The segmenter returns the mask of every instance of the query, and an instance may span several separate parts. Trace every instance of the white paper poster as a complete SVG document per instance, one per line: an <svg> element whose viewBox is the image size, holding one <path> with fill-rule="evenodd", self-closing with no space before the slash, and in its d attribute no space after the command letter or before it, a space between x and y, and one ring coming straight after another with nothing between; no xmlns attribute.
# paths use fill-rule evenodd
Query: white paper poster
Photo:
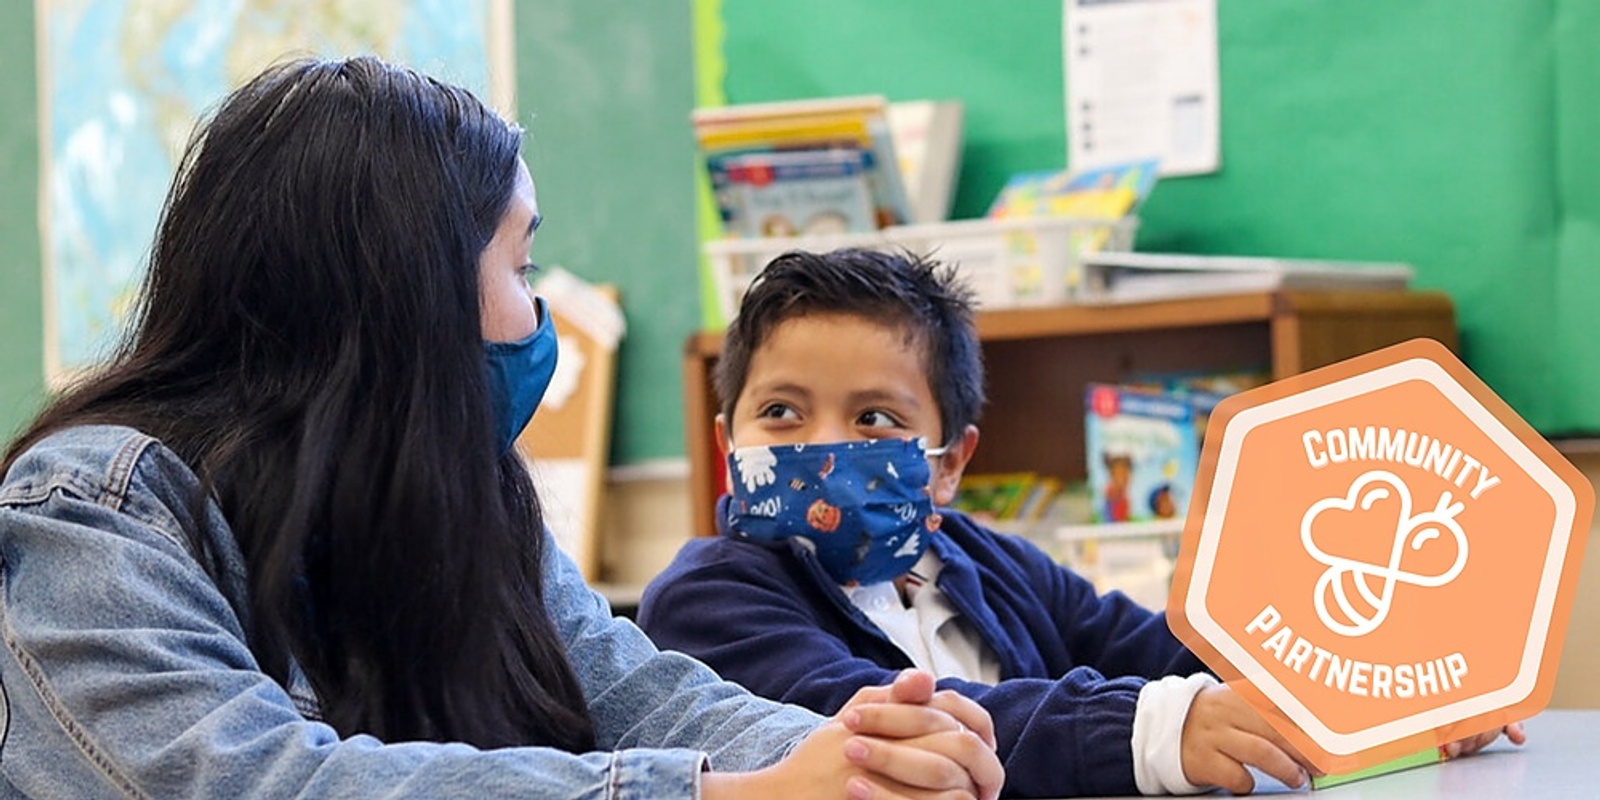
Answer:
<svg viewBox="0 0 1600 800"><path fill-rule="evenodd" d="M1064 0L1064 58L1069 169L1078 170L1152 157L1161 158L1161 176L1191 175L1217 171L1220 166L1220 139L1216 0Z"/></svg>

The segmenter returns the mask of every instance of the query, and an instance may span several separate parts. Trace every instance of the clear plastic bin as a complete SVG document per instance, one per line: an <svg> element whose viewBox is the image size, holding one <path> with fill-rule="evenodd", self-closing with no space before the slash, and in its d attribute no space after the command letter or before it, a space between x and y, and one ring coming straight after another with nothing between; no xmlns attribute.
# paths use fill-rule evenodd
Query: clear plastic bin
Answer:
<svg viewBox="0 0 1600 800"><path fill-rule="evenodd" d="M1056 560L1093 583L1099 592L1120 591L1147 608L1160 611L1165 608L1182 537L1184 520L1174 519L1144 522L1053 525L995 525L995 529L1020 535L1032 541Z"/></svg>
<svg viewBox="0 0 1600 800"><path fill-rule="evenodd" d="M705 243L704 249L710 263L722 321L733 319L749 281L773 258L789 250L802 249L821 252L843 247L901 249L956 265L974 291L980 308L996 308L1057 304L1073 300L1082 278L1079 255L1097 250L1130 250L1138 223L1137 217L1110 219L1041 217L997 220L983 219L891 227L871 232L783 238L722 239Z"/></svg>

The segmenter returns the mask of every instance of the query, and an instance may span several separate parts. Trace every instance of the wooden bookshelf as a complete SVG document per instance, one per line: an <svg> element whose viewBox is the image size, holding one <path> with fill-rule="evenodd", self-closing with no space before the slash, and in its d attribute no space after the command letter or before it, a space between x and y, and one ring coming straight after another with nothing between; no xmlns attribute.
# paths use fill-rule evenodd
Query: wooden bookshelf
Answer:
<svg viewBox="0 0 1600 800"><path fill-rule="evenodd" d="M1085 478L1083 388L1089 382L1117 382L1142 373L1220 371L1268 366L1277 379L1416 337L1435 338L1456 351L1458 343L1453 304L1444 293L1415 291L1302 291L1268 292L1121 305L1020 308L981 312L976 320L986 366L988 404L979 423L981 440L969 472L1037 471L1071 481ZM713 507L723 488L713 421L719 405L709 376L721 349L721 333L693 333L685 343L683 366L692 532L698 535L714 534Z"/></svg>

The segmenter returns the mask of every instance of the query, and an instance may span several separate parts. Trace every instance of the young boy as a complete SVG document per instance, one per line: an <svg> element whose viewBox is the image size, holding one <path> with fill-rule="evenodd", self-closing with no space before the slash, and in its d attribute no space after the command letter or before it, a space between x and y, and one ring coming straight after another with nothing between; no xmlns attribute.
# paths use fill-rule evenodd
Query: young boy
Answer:
<svg viewBox="0 0 1600 800"><path fill-rule="evenodd" d="M948 507L977 442L984 378L969 294L949 270L912 257L843 249L820 255L794 251L775 260L755 280L726 336L714 378L722 404L715 430L730 454L730 494L718 501L719 537L692 540L644 593L638 621L660 646L689 653L757 693L832 714L860 687L888 683L900 669L916 665L940 676L939 686L973 698L993 716L1009 796L1197 792L1213 785L1244 793L1253 787L1247 764L1294 788L1306 782L1305 762L1257 713L1211 675L1169 632L1164 619L1115 592L1098 596L1090 584L1020 538L995 534ZM1476 750L1495 736L1464 744Z"/></svg>

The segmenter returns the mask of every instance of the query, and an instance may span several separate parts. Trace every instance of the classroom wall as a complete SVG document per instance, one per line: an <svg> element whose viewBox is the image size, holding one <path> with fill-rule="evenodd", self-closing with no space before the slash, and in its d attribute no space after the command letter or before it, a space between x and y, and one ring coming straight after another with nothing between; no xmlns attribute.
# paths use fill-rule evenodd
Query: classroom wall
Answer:
<svg viewBox="0 0 1600 800"><path fill-rule="evenodd" d="M1585 2L1506 3L1501 0L1342 0L1335 2L1224 0L1218 4L1223 168L1218 174L1162 181L1143 210L1138 249L1409 262L1416 266L1418 286L1448 290L1458 305L1465 359L1519 412L1548 436L1600 431L1600 361L1589 354L1600 328L1600 155L1590 135L1600 121L1600 4ZM966 102L969 133L956 205L958 216L980 215L1011 172L1062 167L1065 159L1060 0L1014 0L975 7L961 0L902 0L867 4L838 0L792 4L723 0L728 101L735 103L880 91L893 99L956 98Z"/></svg>
<svg viewBox="0 0 1600 800"><path fill-rule="evenodd" d="M1600 246L1600 160L1578 132L1600 128L1600 48L1600 3L1518 4L1471 0L1392 4L1369 0L1322 3L1222 0L1225 173L1164 184L1147 208L1144 246L1220 248L1285 255L1413 259L1427 285L1449 287L1462 304L1470 354L1485 354L1496 299L1525 317L1519 294L1555 295L1548 321L1491 349L1514 362L1517 349L1530 353L1515 370L1568 386L1552 403L1600 409L1600 369L1572 369L1594 340L1599 283L1589 255ZM539 256L621 284L632 328L623 350L615 462L681 455L681 387L676 376L678 347L696 319L690 138L683 120L692 102L687 4L592 0L543 0L517 3L519 106L549 228L540 232ZM977 214L1009 172L1058 164L1064 145L1060 133L1059 0L1013 0L985 7L985 25L970 25L970 4L941 0L857 3L825 29L814 19L845 0L815 0L806 6L724 0L731 100L879 90L898 98L964 96L972 116L957 210ZM0 12L0 201L0 436L9 436L42 400L42 295L37 214L37 110L33 3L2 3ZM608 575L635 584L655 574L685 537L687 493L680 480L645 479L616 486L605 518ZM1600 707L1600 563L1597 524L1580 584L1554 705ZM1543 199L1532 189L1498 197L1502 177L1543 174L1555 189ZM1600 483L1600 455L1573 456L1591 479ZM1284 194L1259 194L1263 182L1300 185ZM1404 91L1389 97L1375 81L1387 75ZM1418 104L1415 93L1432 86L1442 95ZM1500 75L1494 63L1529 62ZM1337 86L1331 74L1367 75ZM1441 183L1418 200L1416 183ZM1555 119L1543 135L1531 119ZM1350 128L1377 125L1370 137Z"/></svg>
<svg viewBox="0 0 1600 800"><path fill-rule="evenodd" d="M619 380L612 462L627 463L682 457L682 397L678 357L682 342L698 323L693 142L686 118L694 100L689 2L640 3L629 0L538 0L514 5L518 120L529 130L525 149L546 221L538 235L533 257L540 263L562 265L588 279L618 284L630 330L619 351ZM0 2L0 145L0 438L7 439L36 412L43 399L43 312L38 221L38 115L34 3Z"/></svg>
<svg viewBox="0 0 1600 800"><path fill-rule="evenodd" d="M1419 286L1446 289L1457 300L1467 361L1537 428L1550 435L1600 432L1600 363L1588 351L1600 337L1600 154L1585 136L1600 123L1600 54L1600 4L1591 2L1505 3L1498 0L1345 0L1335 3L1224 0L1219 6L1224 167L1220 174L1164 181L1143 211L1141 249L1407 261L1417 265ZM536 257L619 285L632 328L620 353L613 464L678 458L684 453L679 348L699 319L691 134L684 119L693 101L691 2L637 4L628 0L541 0L515 4L519 117L531 131L527 151L550 224L540 235ZM804 5L722 0L727 95L731 102L878 91L895 98L958 97L968 104L968 140L956 203L958 215L977 215L1013 171L1061 166L1064 156L1059 0L1011 0L984 8L982 26L962 0L815 0ZM0 4L0 209L0 434L9 434L35 410L42 396L42 315L37 222L37 113L33 3Z"/></svg>

